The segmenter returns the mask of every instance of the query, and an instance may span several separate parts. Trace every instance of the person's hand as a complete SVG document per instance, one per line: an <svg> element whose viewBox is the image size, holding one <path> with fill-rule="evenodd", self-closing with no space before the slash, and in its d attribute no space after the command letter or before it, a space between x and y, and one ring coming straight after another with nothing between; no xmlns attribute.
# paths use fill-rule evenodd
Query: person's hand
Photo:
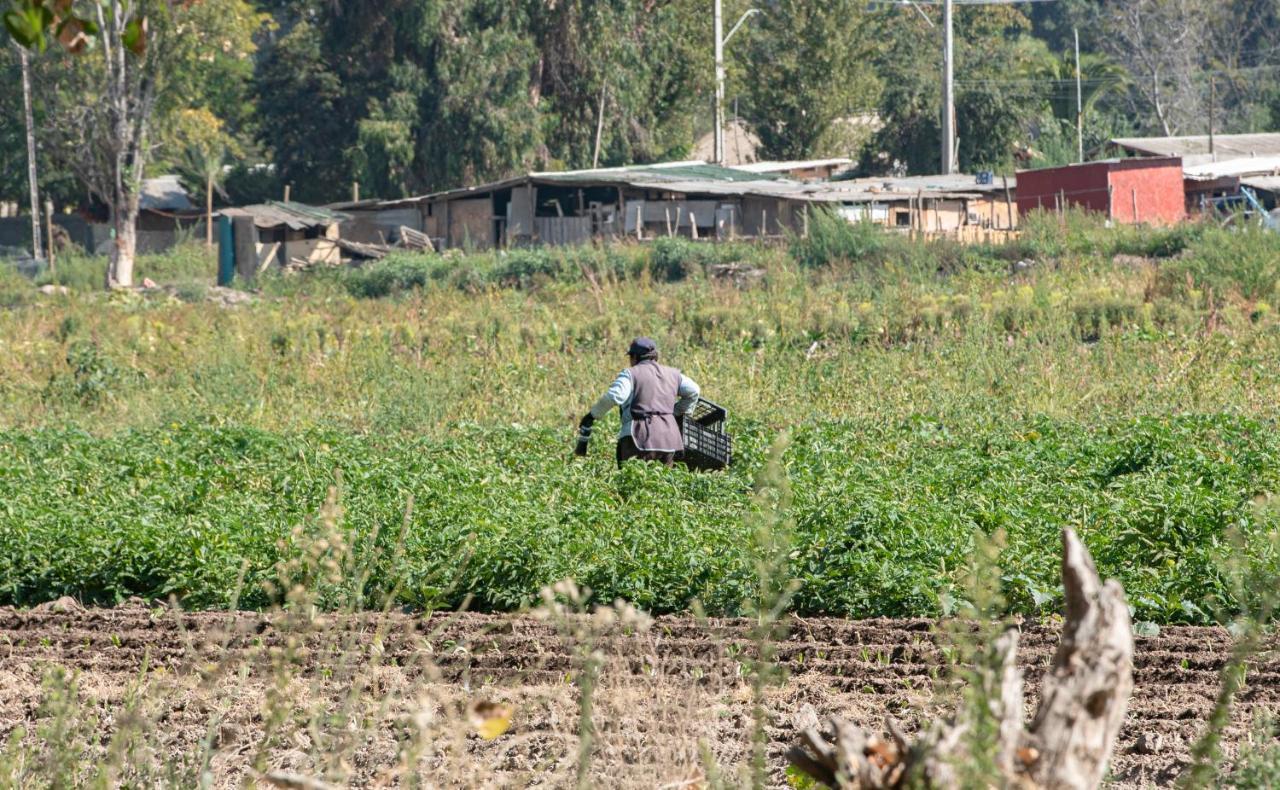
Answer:
<svg viewBox="0 0 1280 790"><path fill-rule="evenodd" d="M574 454L579 457L585 457L587 453L593 426L595 419L589 412L579 423L579 429L574 449Z"/></svg>

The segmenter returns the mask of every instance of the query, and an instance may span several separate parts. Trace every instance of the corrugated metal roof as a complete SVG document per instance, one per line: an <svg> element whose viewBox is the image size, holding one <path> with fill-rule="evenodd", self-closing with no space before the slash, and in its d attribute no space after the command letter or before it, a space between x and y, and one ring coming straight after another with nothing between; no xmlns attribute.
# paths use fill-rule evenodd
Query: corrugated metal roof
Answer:
<svg viewBox="0 0 1280 790"><path fill-rule="evenodd" d="M1137 153L1156 156L1178 156L1187 157L1210 156L1208 135L1197 136L1117 138L1110 140L1110 144ZM1214 154L1219 160L1253 156L1280 155L1280 133L1261 133L1259 134L1214 135Z"/></svg>
<svg viewBox="0 0 1280 790"><path fill-rule="evenodd" d="M1280 193L1280 175L1271 175L1267 176L1253 176L1242 178L1240 182L1243 186L1247 186L1254 189L1275 193Z"/></svg>
<svg viewBox="0 0 1280 790"><path fill-rule="evenodd" d="M251 217L257 227L265 229L283 226L296 230L314 227L325 227L350 219L349 215L323 208L295 202L269 201L268 203L225 209L218 213L228 216L244 216Z"/></svg>
<svg viewBox="0 0 1280 790"><path fill-rule="evenodd" d="M887 201L899 201L919 196L931 199L962 198L983 198L1004 193L1005 181L996 176L991 184L979 184L976 175L960 174L897 177L878 177L842 180L805 185L804 189L811 199L826 202L869 203ZM1016 190L1016 176L1009 176L1007 184L1011 191Z"/></svg>
<svg viewBox="0 0 1280 790"><path fill-rule="evenodd" d="M601 186L626 186L649 189L665 189L669 191L687 191L672 185L679 183L684 187L697 183L699 187L691 191L720 194L710 188L712 184L770 182L776 180L773 175L749 173L696 160L676 162L570 171L538 171L494 182L432 193L403 199L383 202L381 208L391 208L436 200L463 197L470 194L484 194L526 183L584 187ZM727 194L741 194L741 190Z"/></svg>
<svg viewBox="0 0 1280 790"><path fill-rule="evenodd" d="M139 205L140 210L172 212L192 211L196 209L178 175L164 175L143 179Z"/></svg>
<svg viewBox="0 0 1280 790"><path fill-rule="evenodd" d="M846 158L829 158L823 159L788 161L766 161L734 165L730 168L751 173L783 173L794 170L851 165L853 160Z"/></svg>
<svg viewBox="0 0 1280 790"><path fill-rule="evenodd" d="M991 184L978 184L976 176L960 174L890 178L884 177L828 182L806 183L699 162L674 163L591 170L536 173L493 183L382 203L381 208L395 208L431 201L486 194L525 183L583 187L616 186L689 195L707 195L725 197L755 196L809 202L863 203L887 200L902 200L919 195L930 198L955 197L980 197L1003 192L1004 182L998 178ZM1009 188L1016 187L1016 178L1009 177Z"/></svg>
<svg viewBox="0 0 1280 790"><path fill-rule="evenodd" d="M1250 175L1268 175L1280 172L1280 156L1260 156L1258 157L1246 157L1222 161L1184 166L1184 173L1187 178L1195 180L1210 180L1235 176Z"/></svg>
<svg viewBox="0 0 1280 790"><path fill-rule="evenodd" d="M773 179L770 175L753 173L698 161L643 165L604 169L579 171L545 172L530 174L535 181L549 182L584 183L602 182L627 184L637 179L654 180L702 180L724 182L743 182Z"/></svg>

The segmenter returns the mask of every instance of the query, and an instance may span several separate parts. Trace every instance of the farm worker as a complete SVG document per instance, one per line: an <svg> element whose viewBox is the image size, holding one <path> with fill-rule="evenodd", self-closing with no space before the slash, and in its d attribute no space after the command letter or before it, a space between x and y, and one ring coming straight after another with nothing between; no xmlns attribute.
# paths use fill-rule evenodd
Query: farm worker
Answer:
<svg viewBox="0 0 1280 790"><path fill-rule="evenodd" d="M616 454L618 466L630 458L657 461L671 467L676 454L684 449L681 427L681 417L699 401L700 389L696 383L674 368L659 364L656 342L646 337L639 337L632 342L628 350L630 367L622 371L580 423L579 439L575 452L585 456L592 425L615 406L620 410L621 422Z"/></svg>

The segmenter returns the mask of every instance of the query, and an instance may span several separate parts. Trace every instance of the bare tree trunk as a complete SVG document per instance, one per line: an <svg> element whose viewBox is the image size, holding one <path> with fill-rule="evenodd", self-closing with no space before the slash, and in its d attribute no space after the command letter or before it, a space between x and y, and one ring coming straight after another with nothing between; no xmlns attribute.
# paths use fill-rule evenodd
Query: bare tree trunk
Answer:
<svg viewBox="0 0 1280 790"><path fill-rule="evenodd" d="M1059 649L1041 685L1041 702L1031 726L1025 732L1022 723L1022 675L1015 662L1019 632L1009 629L991 645L993 676L983 682L986 704L999 725L991 757L1000 775L989 777L991 785L1066 790L1090 790L1100 785L1132 692L1133 639L1126 599L1118 581L1101 582L1090 555L1072 529L1063 529L1062 577L1066 596L1066 617ZM888 721L889 739L869 736L836 716L829 723L830 740L812 726L801 733L801 743L787 754L793 765L822 784L835 788L885 789L920 785L933 788L960 788L961 781L956 768L974 760L972 735L974 723L964 708L949 721L935 723L912 745L892 718Z"/></svg>
<svg viewBox="0 0 1280 790"><path fill-rule="evenodd" d="M1114 579L1103 583L1086 548L1070 529L1063 536L1062 576L1066 598L1066 615L1060 644L1051 668L1042 681L1040 705L1030 727L1030 739L1040 755L1033 767L1032 775L1044 788L1093 788L1100 785L1133 688L1132 677L1133 642L1131 621L1123 588Z"/></svg>
<svg viewBox="0 0 1280 790"><path fill-rule="evenodd" d="M40 225L40 216L37 173L36 151L29 56L26 49L19 46L18 50L21 64L28 164L29 197L32 228L32 253L34 258L39 259L44 258Z"/></svg>

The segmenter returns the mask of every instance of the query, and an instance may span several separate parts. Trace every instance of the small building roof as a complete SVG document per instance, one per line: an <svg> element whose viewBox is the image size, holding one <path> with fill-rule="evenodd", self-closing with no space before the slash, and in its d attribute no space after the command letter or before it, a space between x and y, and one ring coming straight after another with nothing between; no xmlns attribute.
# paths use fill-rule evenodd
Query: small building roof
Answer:
<svg viewBox="0 0 1280 790"><path fill-rule="evenodd" d="M606 186L626 187L684 193L728 195L761 194L775 195L784 185L801 186L764 173L750 173L697 160L570 171L540 171L480 185L449 190L382 203L381 207L390 208L438 200L485 194L523 184L554 185L583 188Z"/></svg>
<svg viewBox="0 0 1280 790"><path fill-rule="evenodd" d="M1242 178L1240 182L1242 186L1246 186L1256 190L1264 191L1272 193L1280 193L1280 175L1268 175L1266 176L1251 176Z"/></svg>
<svg viewBox="0 0 1280 790"><path fill-rule="evenodd" d="M918 197L941 199L980 198L1003 193L1006 183L1005 178L995 177L990 184L981 184L974 174L940 174L898 177L885 176L843 180L805 185L805 191L810 200L825 202L866 203L900 201ZM1016 176L1008 176L1007 183L1011 192L1016 188Z"/></svg>
<svg viewBox="0 0 1280 790"><path fill-rule="evenodd" d="M838 167L852 165L852 159L840 157L823 159L788 161L767 161L733 165L728 166L732 169L753 173L784 173L792 171L825 167Z"/></svg>
<svg viewBox="0 0 1280 790"><path fill-rule="evenodd" d="M1209 146L1209 135L1162 137L1113 138L1108 144L1142 156L1182 156L1184 160L1204 157L1198 161L1226 160L1243 157L1280 155L1280 133L1259 133L1251 134L1215 135L1213 139L1213 152Z"/></svg>
<svg viewBox="0 0 1280 790"><path fill-rule="evenodd" d="M768 172L752 172L694 161L669 163L573 171L535 172L501 181L381 203L380 208L396 208L428 202L485 195L522 184L565 186L579 188L614 186L690 195L733 197L751 196L816 203L863 203L922 196L932 198L983 197L1004 192L1004 179L995 179L989 184L979 184L977 176L961 174L902 177L882 177L825 182L805 183L778 177ZM1008 184L1011 189L1016 186L1016 178L1009 177Z"/></svg>
<svg viewBox="0 0 1280 790"><path fill-rule="evenodd" d="M1162 167L1183 162L1182 158L1176 155L1166 156L1132 157L1115 157L1079 162L1074 162L1061 165L1017 170L1018 173L1085 168L1102 166L1147 167L1158 166Z"/></svg>
<svg viewBox="0 0 1280 790"><path fill-rule="evenodd" d="M232 217L241 216L251 217L256 227L266 229L284 226L294 230L318 227L326 227L350 219L348 215L325 208L289 201L270 201L266 203L234 208L222 209L219 214Z"/></svg>
<svg viewBox="0 0 1280 790"><path fill-rule="evenodd" d="M168 174L142 180L139 208L146 211L177 212L187 212L197 209L177 174Z"/></svg>
<svg viewBox="0 0 1280 790"><path fill-rule="evenodd" d="M1280 155L1247 157L1184 166L1184 175L1191 180L1211 180L1248 175L1268 175L1280 173Z"/></svg>

